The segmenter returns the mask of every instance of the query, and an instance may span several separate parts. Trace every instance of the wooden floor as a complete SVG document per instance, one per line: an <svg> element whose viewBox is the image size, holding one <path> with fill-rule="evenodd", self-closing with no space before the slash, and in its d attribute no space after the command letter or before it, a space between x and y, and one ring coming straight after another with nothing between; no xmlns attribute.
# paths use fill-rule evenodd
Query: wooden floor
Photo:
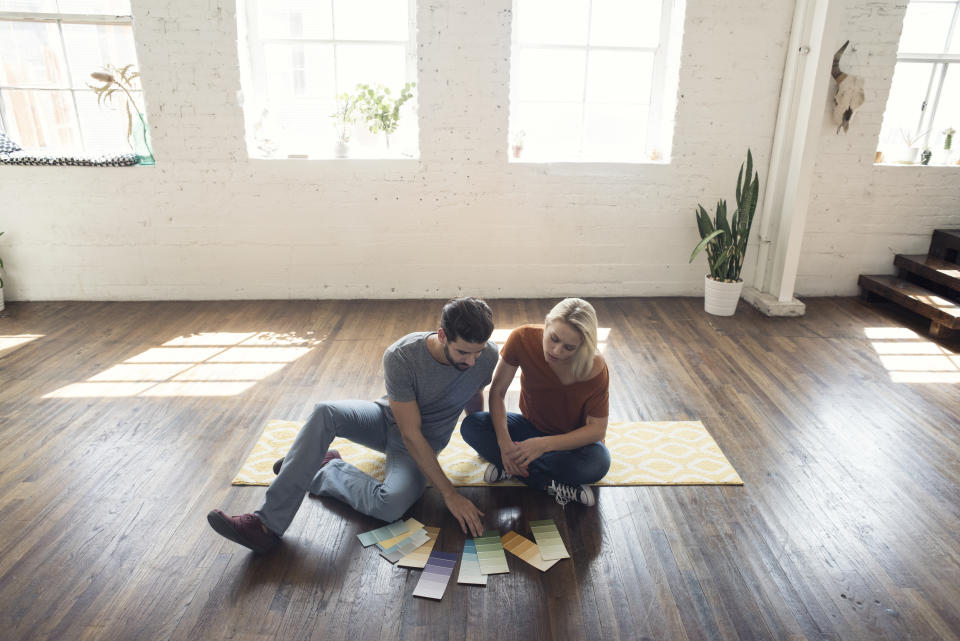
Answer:
<svg viewBox="0 0 960 641"><path fill-rule="evenodd" d="M65 303L10 303L0 318L0 595L0 638L7 640L418 639L431 640L601 639L710 640L960 640L960 383L960 343L926 339L924 322L856 299L810 299L802 319L768 319L743 303L733 319L704 315L699 299L595 299L602 326L611 328L604 351L611 368L612 420L702 420L744 480L744 487L662 487L600 488L597 507L559 506L549 497L526 489L472 488L465 493L485 511L488 528L526 530L529 519L555 518L573 557L543 574L510 556L511 574L492 577L487 588L450 584L441 603L410 596L421 572L394 567L356 542L355 535L380 524L333 501L307 498L278 553L262 559L214 534L204 516L214 506L235 513L257 509L265 489L229 485L268 418L304 419L319 399L375 398L384 392L379 359L385 346L409 331L436 328L438 301ZM409 513L425 524L442 527L438 549L459 552L464 538L430 489ZM491 301L499 328L540 320L554 301ZM230 345L262 331L255 347L224 356ZM188 384L167 381L195 363L194 375Z"/></svg>

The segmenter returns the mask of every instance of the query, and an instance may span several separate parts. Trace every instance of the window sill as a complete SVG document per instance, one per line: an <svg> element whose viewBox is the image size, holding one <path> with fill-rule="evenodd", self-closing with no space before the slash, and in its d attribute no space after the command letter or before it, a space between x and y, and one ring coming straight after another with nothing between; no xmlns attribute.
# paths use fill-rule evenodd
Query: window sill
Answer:
<svg viewBox="0 0 960 641"><path fill-rule="evenodd" d="M661 158L654 160L649 158L627 159L602 159L582 158L564 159L560 158L512 157L508 157L508 164L525 165L554 165L607 166L632 166L655 165L666 165L670 164L670 158Z"/></svg>
<svg viewBox="0 0 960 641"><path fill-rule="evenodd" d="M378 156L374 155L366 156L351 156L339 158L321 155L297 154L290 154L285 156L273 156L269 157L257 156L249 156L249 160L256 161L270 162L281 161L325 161L329 162L352 161L419 161L419 157L407 155L387 156Z"/></svg>
<svg viewBox="0 0 960 641"><path fill-rule="evenodd" d="M42 149L32 149L0 154L0 165L15 166L46 166L57 167L68 166L91 167L114 167L147 166L138 164L137 155L130 153L121 153L103 154L55 151Z"/></svg>
<svg viewBox="0 0 960 641"><path fill-rule="evenodd" d="M960 163L945 164L931 163L924 165L919 162L885 162L874 163L874 167L889 167L908 168L912 167L935 168L960 168Z"/></svg>

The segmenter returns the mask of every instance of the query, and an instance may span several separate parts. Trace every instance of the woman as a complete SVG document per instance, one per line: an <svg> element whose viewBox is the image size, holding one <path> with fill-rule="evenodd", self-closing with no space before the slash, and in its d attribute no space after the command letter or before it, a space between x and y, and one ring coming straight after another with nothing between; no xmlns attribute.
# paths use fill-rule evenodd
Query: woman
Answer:
<svg viewBox="0 0 960 641"><path fill-rule="evenodd" d="M610 466L610 454L602 442L607 428L609 375L604 359L597 352L597 321L594 307L580 298L567 298L555 306L546 317L544 326L526 325L512 331L502 349L489 394L489 411L472 414L463 421L461 433L465 441L489 462L483 480L491 483L515 476L528 486L548 491L562 505L574 500L589 506L596 502L589 484L603 479ZM519 366L521 370L520 414L506 412L505 396Z"/></svg>

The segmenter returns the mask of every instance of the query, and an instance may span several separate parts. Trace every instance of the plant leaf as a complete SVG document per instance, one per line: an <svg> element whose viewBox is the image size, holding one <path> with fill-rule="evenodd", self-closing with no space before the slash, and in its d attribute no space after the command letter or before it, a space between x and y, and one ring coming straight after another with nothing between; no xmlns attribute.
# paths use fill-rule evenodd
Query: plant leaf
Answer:
<svg viewBox="0 0 960 641"><path fill-rule="evenodd" d="M713 242L715 238L725 233L723 230L717 229L702 239L693 251L688 262L692 263L695 258L699 253L702 250Z"/></svg>

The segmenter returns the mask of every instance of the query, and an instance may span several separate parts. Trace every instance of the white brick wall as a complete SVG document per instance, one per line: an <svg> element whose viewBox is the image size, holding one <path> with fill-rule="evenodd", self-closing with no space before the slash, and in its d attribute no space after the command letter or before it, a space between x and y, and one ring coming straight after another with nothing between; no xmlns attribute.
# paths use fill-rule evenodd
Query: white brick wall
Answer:
<svg viewBox="0 0 960 641"><path fill-rule="evenodd" d="M750 145L763 177L771 145L793 2L689 1L685 26L673 161L669 166L509 165L506 160L511 0L425 1L418 8L420 159L403 161L248 161L244 145L234 3L226 0L134 0L135 32L158 165L125 169L0 167L0 252L8 266L6 296L12 300L444 297L462 292L490 296L701 295L704 263L686 264L698 237L692 212L699 201L712 210L717 197L731 200L737 171ZM867 103L846 136L835 135L825 116L797 294L852 294L860 271L891 271L894 250L922 251L934 226L960 226L960 174L943 168L873 168L872 160L904 7L902 2L850 2L843 32L858 50L849 71L867 76Z"/></svg>
<svg viewBox="0 0 960 641"><path fill-rule="evenodd" d="M812 295L850 295L857 293L856 278L859 273L894 273L893 258L896 253L926 253L932 230L941 227L960 227L960 167L873 166L883 113L889 92L906 0L892 1L851 0L845 7L841 36L852 41L840 64L844 72L865 77L866 103L854 117L849 132L837 134L835 125L825 116L817 163L814 170L810 208L797 278L797 293Z"/></svg>

